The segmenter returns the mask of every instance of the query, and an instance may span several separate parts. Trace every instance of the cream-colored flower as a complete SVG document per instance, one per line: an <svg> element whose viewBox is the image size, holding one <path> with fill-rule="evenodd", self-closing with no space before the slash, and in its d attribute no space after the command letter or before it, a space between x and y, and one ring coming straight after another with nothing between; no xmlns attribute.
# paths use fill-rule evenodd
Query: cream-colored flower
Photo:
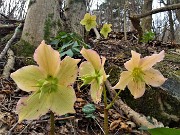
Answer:
<svg viewBox="0 0 180 135"><path fill-rule="evenodd" d="M104 24L100 32L106 39L108 37L108 33L109 33L113 30L111 28L112 24Z"/></svg>
<svg viewBox="0 0 180 135"><path fill-rule="evenodd" d="M89 29L95 28L97 24L96 21L96 16L95 15L91 15L88 13L86 13L84 17L81 21L80 24L85 25L86 30L89 31L91 30Z"/></svg>
<svg viewBox="0 0 180 135"><path fill-rule="evenodd" d="M55 50L50 46L46 45L44 41L43 42L39 45L34 54L34 59L39 66L32 65L24 67L11 74L11 78L15 81L19 88L27 92L33 92L29 97L24 97L20 99L17 105L17 110L19 117L19 122L25 119L29 120L36 119L50 110L54 112L58 115L63 115L67 113L71 113L75 112L74 109L74 103L76 100L76 96L72 86L71 86L74 82L77 76L77 68L78 70L77 63L81 60L71 58L66 56L61 62L59 52Z"/></svg>
<svg viewBox="0 0 180 135"><path fill-rule="evenodd" d="M158 54L154 54L151 56L147 56L143 58L140 58L140 54L135 52L136 51L131 51L132 57L131 59L124 64L126 69L129 71L123 71L121 74L119 82L112 88L117 89L119 89L124 90L126 86L127 86L134 98L138 98L142 96L144 94L145 90L145 84L155 86L153 87L158 87L162 85L166 80L162 74L157 70L151 67L165 58L164 57L164 51L162 51Z"/></svg>
<svg viewBox="0 0 180 135"><path fill-rule="evenodd" d="M87 84L91 84L91 86L90 91L92 100L96 103L100 102L101 101L101 97L103 89L103 83L106 81L107 77L107 76L104 70L104 65L106 58L104 57L103 56L101 60L100 55L99 57L98 53L91 49L87 49L83 48L81 51L81 53L83 56L87 61L81 63L80 67L79 76L80 76L82 81L83 81L83 85Z"/></svg>

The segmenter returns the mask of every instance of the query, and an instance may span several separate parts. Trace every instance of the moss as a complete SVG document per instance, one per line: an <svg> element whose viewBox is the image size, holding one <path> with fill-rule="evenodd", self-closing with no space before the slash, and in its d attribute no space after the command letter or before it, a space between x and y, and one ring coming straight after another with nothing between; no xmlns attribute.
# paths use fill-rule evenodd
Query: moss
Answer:
<svg viewBox="0 0 180 135"><path fill-rule="evenodd" d="M13 51L14 51L16 56L28 57L32 57L35 50L35 47L29 43L24 40L22 40L18 41L15 45L12 46Z"/></svg>
<svg viewBox="0 0 180 135"><path fill-rule="evenodd" d="M33 55L36 48L32 45L26 41L21 39L21 40L16 43L15 45L11 46L11 47L15 54L18 58L21 58L21 60L24 64L25 65L30 65L35 64L34 60L33 59Z"/></svg>
<svg viewBox="0 0 180 135"><path fill-rule="evenodd" d="M43 36L44 40L46 40L48 43L50 41L51 31L52 31L52 27L55 27L56 25L56 24L53 20L52 22L54 14L52 13L53 14L49 14L45 21L44 26L44 38Z"/></svg>
<svg viewBox="0 0 180 135"><path fill-rule="evenodd" d="M122 71L123 70L119 67L115 65L111 65L113 66L108 66L110 67L106 68L106 72L109 76L108 80L110 81L112 85L115 85L118 81L120 74Z"/></svg>
<svg viewBox="0 0 180 135"><path fill-rule="evenodd" d="M155 118L162 122L163 122L164 125L169 126L173 123L175 128L175 124L178 128L178 122L175 122L168 117L162 115L162 111L160 108L160 104L158 101L160 97L164 108L164 112L170 115L173 115L180 116L180 102L165 91L160 88L148 87L146 84L146 91L144 95L140 98L136 99L134 99L130 92L127 88L123 91L121 92L120 96L124 102L128 104L131 108L140 113L144 114L146 116L150 116ZM179 56L169 53L168 53L163 61L157 64L155 68L160 70L161 72L165 77L171 78L176 78L180 77L180 71L178 68L178 61L180 61L180 60ZM108 79L111 83L114 86L117 82L122 71L118 66L114 65L112 66L108 66L108 68L106 68L106 71L107 75L110 71L110 76ZM122 55L118 56L121 57L121 56Z"/></svg>
<svg viewBox="0 0 180 135"><path fill-rule="evenodd" d="M11 33L1 38L1 44L7 43L12 37L14 33Z"/></svg>

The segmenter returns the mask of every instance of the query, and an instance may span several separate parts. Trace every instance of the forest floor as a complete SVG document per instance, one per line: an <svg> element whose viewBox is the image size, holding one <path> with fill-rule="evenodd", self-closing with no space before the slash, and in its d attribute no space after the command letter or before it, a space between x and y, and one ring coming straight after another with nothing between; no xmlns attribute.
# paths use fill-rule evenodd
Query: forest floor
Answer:
<svg viewBox="0 0 180 135"><path fill-rule="evenodd" d="M0 77L0 134L3 135L7 134L10 135L44 135L48 134L50 128L49 123L50 114L48 113L40 118L39 120L30 121L26 121L26 120L21 123L17 123L18 119L18 115L16 113L16 105L21 96L24 96L29 94L18 89L16 85L11 78L6 78ZM123 37L123 33L119 33L111 32L108 39L102 39L96 42L93 42L93 37L89 37L89 42L93 49L97 51L100 55L105 56L107 60L106 65L106 71L108 75L112 72L110 67L121 67L121 69L124 69L124 63L131 58L130 50L134 50L142 54L142 56L145 56L165 50L165 51L178 49L180 47L178 45L169 43L164 43L157 41L153 41L149 43L145 44L138 44L136 34L132 32L128 32L128 40L124 41ZM87 118L82 111L82 107L88 103L92 103L88 90L89 88L88 86L80 90L79 89L79 84L74 84L75 87L77 99L74 105L76 112L75 114L70 114L63 116L55 116L55 130L57 135L103 135L103 120L104 116L103 111L104 104L102 103L95 105L96 109L94 113L95 119ZM117 106L113 106L109 111L109 124L110 128L109 130L110 134L115 135L138 135L149 134L140 130L138 125L121 110ZM14 69L10 72L12 72L26 65L26 64L22 59L22 57L16 57ZM7 54L0 63L0 73L2 74L5 65L7 60ZM1 42L0 47L0 53L3 50L7 42ZM115 81L110 78L110 81L113 86L116 83L119 76L117 76ZM171 64L172 70L177 70L178 66L173 67ZM108 94L109 100L111 99L110 94Z"/></svg>

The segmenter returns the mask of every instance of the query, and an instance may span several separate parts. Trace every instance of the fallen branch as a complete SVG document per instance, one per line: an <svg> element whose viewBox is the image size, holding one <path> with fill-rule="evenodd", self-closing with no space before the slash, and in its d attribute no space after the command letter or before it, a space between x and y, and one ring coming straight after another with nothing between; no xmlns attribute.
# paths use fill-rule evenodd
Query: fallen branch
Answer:
<svg viewBox="0 0 180 135"><path fill-rule="evenodd" d="M0 30L5 29L10 29L14 30L17 26L16 26L12 24L8 25L4 24L6 25L0 25Z"/></svg>
<svg viewBox="0 0 180 135"><path fill-rule="evenodd" d="M157 122L153 124L154 123L149 122L145 116L136 112L133 110L127 105L119 98L115 101L115 105L119 107L127 116L127 117L131 119L139 126L144 126L148 128L154 128L162 126L161 127L164 125L161 123L159 123ZM105 82L108 91L109 91L110 94L112 98L114 98L116 94L116 91L114 89L113 90L111 85L108 80L107 82L106 80L106 84Z"/></svg>
<svg viewBox="0 0 180 135"><path fill-rule="evenodd" d="M11 49L8 49L7 53L8 55L8 59L3 71L2 76L4 78L8 78L10 74L10 70L13 69L15 61L14 53L13 52Z"/></svg>
<svg viewBox="0 0 180 135"><path fill-rule="evenodd" d="M4 57L12 43L14 41L18 34L23 24L21 22L17 28L16 28L13 36L12 37L7 43L5 47L1 53L0 55L0 59L1 61L3 57Z"/></svg>
<svg viewBox="0 0 180 135"><path fill-rule="evenodd" d="M174 4L159 8L152 10L149 12L144 13L139 15L131 15L130 18L134 18L138 19L146 17L150 15L155 14L161 12L173 10L180 9L180 3L176 4Z"/></svg>

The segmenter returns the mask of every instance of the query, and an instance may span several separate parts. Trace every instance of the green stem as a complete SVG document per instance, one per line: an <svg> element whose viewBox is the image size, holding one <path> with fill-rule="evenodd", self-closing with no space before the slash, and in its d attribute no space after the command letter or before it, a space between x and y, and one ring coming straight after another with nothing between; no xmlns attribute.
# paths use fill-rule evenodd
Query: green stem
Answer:
<svg viewBox="0 0 180 135"><path fill-rule="evenodd" d="M105 135L108 135L109 134L108 129L108 109L106 109L107 107L107 96L105 86L105 84L103 84L104 100L104 129Z"/></svg>
<svg viewBox="0 0 180 135"><path fill-rule="evenodd" d="M114 97L112 102L108 105L107 105L106 109L108 110L113 106L116 99L118 98L121 91L120 89L117 94L116 92L116 96Z"/></svg>
<svg viewBox="0 0 180 135"><path fill-rule="evenodd" d="M54 123L55 125L54 118L54 114L51 110L50 115L50 135L54 135L55 129Z"/></svg>

